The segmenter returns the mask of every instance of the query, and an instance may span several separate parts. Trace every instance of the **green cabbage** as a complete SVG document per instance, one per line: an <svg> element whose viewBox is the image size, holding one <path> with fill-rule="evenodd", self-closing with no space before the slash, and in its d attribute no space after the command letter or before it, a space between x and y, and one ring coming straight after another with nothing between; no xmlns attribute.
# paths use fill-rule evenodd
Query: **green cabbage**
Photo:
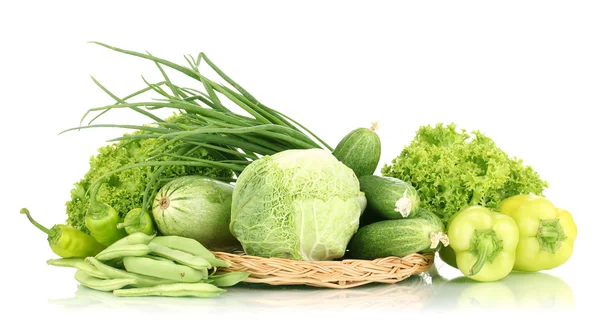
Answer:
<svg viewBox="0 0 600 323"><path fill-rule="evenodd" d="M320 149L307 149L305 150L288 150L269 156L265 156L249 165L239 176L233 192L230 230L242 245L246 254L263 257L275 257L298 260L319 261L340 258L344 255L348 242L358 229L360 217L366 206L366 197L360 190L360 184L353 171L335 158L330 152Z"/></svg>
<svg viewBox="0 0 600 323"><path fill-rule="evenodd" d="M411 143L389 164L384 165L381 171L382 175L398 178L413 185L417 190L422 206L437 213L446 224L450 217L462 209L472 205L481 205L495 210L502 200L513 195L530 193L541 195L548 185L531 166L524 165L522 160L510 156L498 147L492 139L477 131L470 133L457 129L454 123L445 126L439 122L435 127L427 126L420 127Z"/></svg>

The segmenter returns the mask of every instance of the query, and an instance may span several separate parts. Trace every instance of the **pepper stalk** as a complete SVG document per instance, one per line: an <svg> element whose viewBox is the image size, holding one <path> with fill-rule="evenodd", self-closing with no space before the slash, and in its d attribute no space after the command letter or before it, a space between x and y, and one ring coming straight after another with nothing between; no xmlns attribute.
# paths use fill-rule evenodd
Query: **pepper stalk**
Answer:
<svg viewBox="0 0 600 323"><path fill-rule="evenodd" d="M571 213L564 209L556 207L546 198L539 196L527 194L522 194L505 199L500 204L499 211L514 219L520 229L519 247L516 254L515 269L522 271L535 271L552 269L561 265L568 261L572 255L574 243L578 233L578 229Z"/></svg>
<svg viewBox="0 0 600 323"><path fill-rule="evenodd" d="M471 240L471 245L469 252L474 255L477 259L475 263L469 271L469 275L472 276L478 274L486 262L493 263L498 254L502 251L503 245L503 241L499 238L494 230L489 229L484 231L476 230Z"/></svg>
<svg viewBox="0 0 600 323"><path fill-rule="evenodd" d="M519 230L514 220L508 216L491 210L482 206L472 206L461 211L451 218L448 227L448 234L450 245L456 256L456 263L458 268L465 276L478 281L495 281L503 278L512 271L515 260L515 255L519 237Z"/></svg>

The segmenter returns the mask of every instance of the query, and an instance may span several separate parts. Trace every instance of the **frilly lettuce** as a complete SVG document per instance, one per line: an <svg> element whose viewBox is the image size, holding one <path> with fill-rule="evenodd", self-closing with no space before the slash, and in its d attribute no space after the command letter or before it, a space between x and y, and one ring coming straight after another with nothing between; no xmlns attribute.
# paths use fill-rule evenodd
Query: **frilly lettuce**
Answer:
<svg viewBox="0 0 600 323"><path fill-rule="evenodd" d="M427 126L420 127L411 143L403 149L399 156L393 159L391 163L383 166L381 172L383 176L391 176L408 182L417 189L423 207L427 208L437 213L445 223L451 216L463 208L472 205L480 205L496 209L502 200L513 195L530 193L541 195L548 185L531 166L524 165L522 160L509 156L495 144L493 140L478 131L468 133L463 129L459 131L454 123L445 126L439 122L435 127Z"/></svg>
<svg viewBox="0 0 600 323"><path fill-rule="evenodd" d="M90 202L90 186L103 175L127 165L142 162L149 158L154 150L162 148L159 152L167 152L179 143L177 141L161 148L165 144L166 140L155 138L145 138L137 140L122 140L114 144L104 146L98 149L98 154L90 158L90 168L81 180L75 183L71 193L71 199L66 202L67 223L72 226L85 232L89 232L85 226L85 218ZM106 203L115 208L122 218L131 210L142 206L145 189L155 171L159 167L137 167L117 172L106 179L96 194L97 202ZM215 178L232 178L232 172L226 169L191 166L169 166L164 169L161 178L166 179L195 174ZM198 149L192 153L190 157L212 160L211 156L206 149ZM159 157L155 161L167 160L169 157ZM154 186L164 184L164 182L157 182ZM138 131L131 134L140 134L144 131Z"/></svg>

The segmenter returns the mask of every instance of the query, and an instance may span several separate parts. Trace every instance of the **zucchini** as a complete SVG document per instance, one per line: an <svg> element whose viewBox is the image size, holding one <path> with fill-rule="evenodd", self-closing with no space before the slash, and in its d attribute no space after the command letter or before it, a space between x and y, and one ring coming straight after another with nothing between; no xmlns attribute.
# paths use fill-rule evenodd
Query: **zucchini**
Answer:
<svg viewBox="0 0 600 323"><path fill-rule="evenodd" d="M436 253L442 245L447 245L448 241L445 232L445 227L440 218L432 212L421 207L415 216L406 219L386 220L373 223L360 228L350 241L348 245L348 257L355 259L361 259L370 260L392 256L399 257L403 257L413 253Z"/></svg>
<svg viewBox="0 0 600 323"><path fill-rule="evenodd" d="M414 215L419 210L420 200L417 190L412 185L397 178L373 175L367 175L359 178L360 186L360 190L365 193L367 201L367 209L385 219L393 219L406 218Z"/></svg>
<svg viewBox="0 0 600 323"><path fill-rule="evenodd" d="M374 122L371 128L359 128L352 131L345 136L338 144L332 153L337 159L348 167L352 169L357 177L374 174L380 161L381 153L381 143L379 135L375 131L377 127L377 122Z"/></svg>
<svg viewBox="0 0 600 323"><path fill-rule="evenodd" d="M164 236L178 236L195 240L207 248L217 250L225 250L237 246L238 242L229 229L231 214L232 197L234 186L229 183L198 175L189 175L175 178L166 183L156 194L152 207L153 218L159 233Z"/></svg>

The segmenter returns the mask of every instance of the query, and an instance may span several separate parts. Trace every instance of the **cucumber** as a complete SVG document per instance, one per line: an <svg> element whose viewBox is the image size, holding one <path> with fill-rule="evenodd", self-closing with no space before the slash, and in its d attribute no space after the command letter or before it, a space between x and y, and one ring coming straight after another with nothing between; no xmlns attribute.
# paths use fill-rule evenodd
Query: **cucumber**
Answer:
<svg viewBox="0 0 600 323"><path fill-rule="evenodd" d="M357 177L374 174L380 161L381 153L381 142L379 136L375 131L378 123L374 122L372 127L368 128L359 128L352 131L345 136L338 144L332 153L337 159L353 170Z"/></svg>
<svg viewBox="0 0 600 323"><path fill-rule="evenodd" d="M386 220L371 210L366 209L361 215L359 219L359 228L363 227L370 224L384 220Z"/></svg>
<svg viewBox="0 0 600 323"><path fill-rule="evenodd" d="M445 233L445 227L440 218L432 212L421 207L415 216L406 219L386 220L373 223L360 228L350 241L348 245L348 258L370 260L392 256L399 257L403 257L413 253L436 253L442 245L447 245L448 242Z"/></svg>
<svg viewBox="0 0 600 323"><path fill-rule="evenodd" d="M373 175L359 176L360 190L365 193L367 201L367 209L385 219L395 219L406 218L414 215L419 210L420 204L420 199L417 191L412 185L397 178Z"/></svg>

